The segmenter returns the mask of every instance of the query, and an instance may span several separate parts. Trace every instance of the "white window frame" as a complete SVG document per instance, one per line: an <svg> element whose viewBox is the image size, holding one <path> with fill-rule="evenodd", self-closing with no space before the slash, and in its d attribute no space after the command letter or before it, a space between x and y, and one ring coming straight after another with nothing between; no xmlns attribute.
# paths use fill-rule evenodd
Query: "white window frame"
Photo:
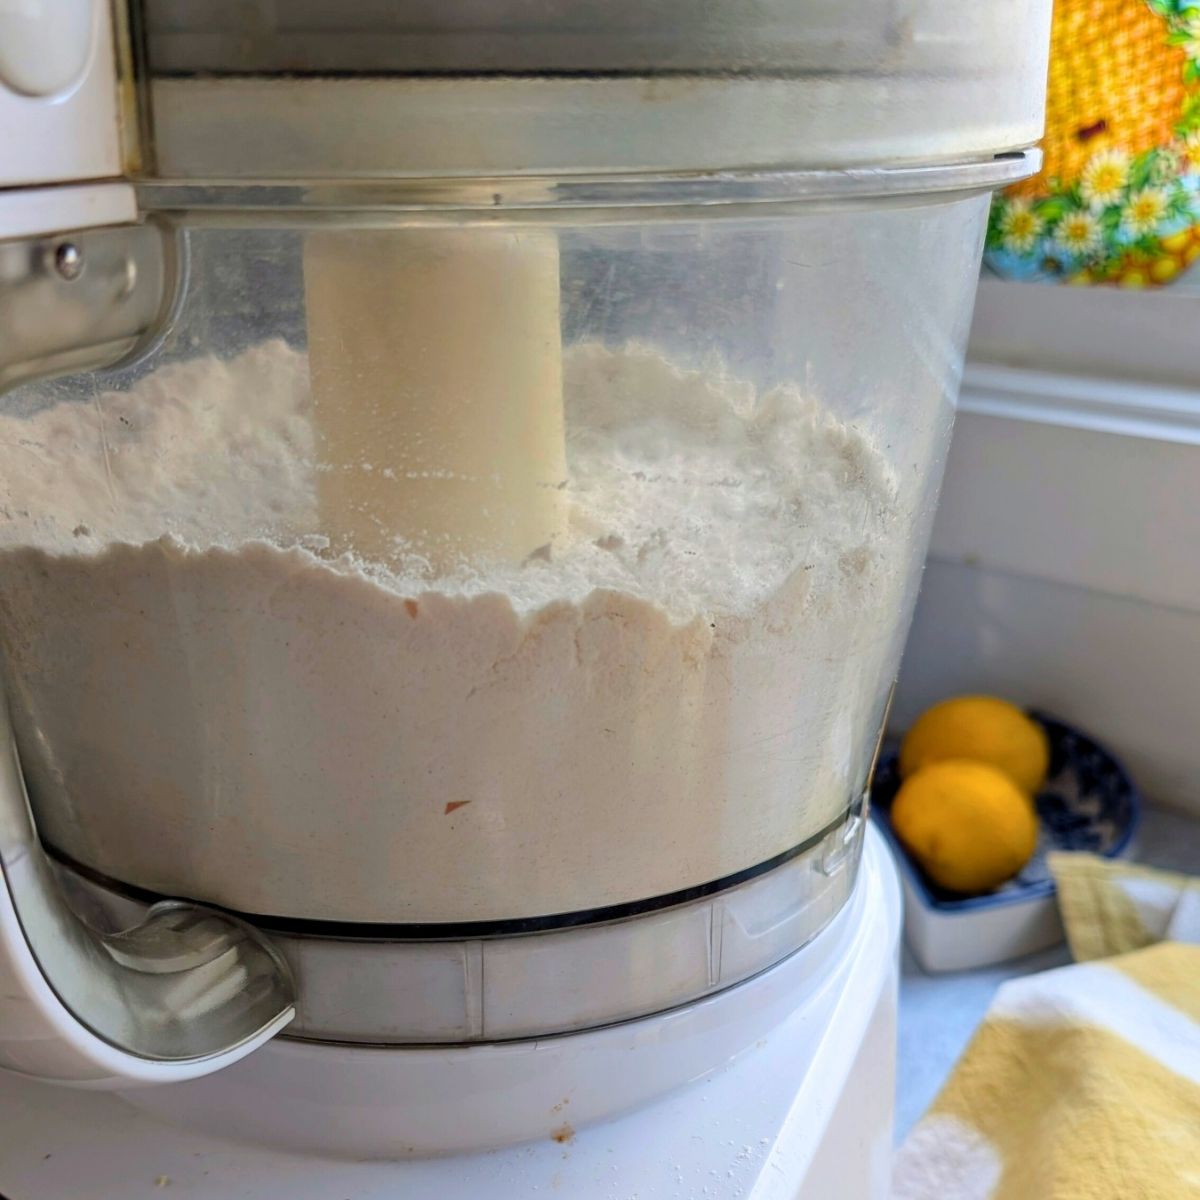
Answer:
<svg viewBox="0 0 1200 1200"><path fill-rule="evenodd" d="M960 399L960 411L1200 445L1200 291L1178 287L1147 291L1010 282L984 277L980 284Z"/></svg>

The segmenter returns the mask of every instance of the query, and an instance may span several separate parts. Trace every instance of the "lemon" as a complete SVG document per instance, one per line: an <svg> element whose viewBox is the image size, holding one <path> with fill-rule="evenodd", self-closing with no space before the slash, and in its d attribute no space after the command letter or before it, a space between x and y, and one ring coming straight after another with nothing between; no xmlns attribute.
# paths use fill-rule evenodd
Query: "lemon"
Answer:
<svg viewBox="0 0 1200 1200"><path fill-rule="evenodd" d="M904 846L934 882L953 892L971 893L989 890L1015 875L1034 853L1037 837L1037 820L1029 800L1006 774L992 766L972 760L947 759L922 768L902 784L891 807L891 825Z"/></svg>
<svg viewBox="0 0 1200 1200"><path fill-rule="evenodd" d="M944 701L927 710L914 724L902 742L899 765L901 776L906 778L927 764L950 758L967 758L989 764L1003 771L1027 794L1034 795L1044 781L1049 765L1049 747L1044 729L1015 706L993 696L963 696Z"/></svg>

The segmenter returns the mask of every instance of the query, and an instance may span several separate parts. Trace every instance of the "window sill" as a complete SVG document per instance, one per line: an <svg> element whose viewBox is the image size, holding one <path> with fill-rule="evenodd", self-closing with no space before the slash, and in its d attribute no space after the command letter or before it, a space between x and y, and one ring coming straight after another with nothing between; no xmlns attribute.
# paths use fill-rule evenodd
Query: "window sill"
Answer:
<svg viewBox="0 0 1200 1200"><path fill-rule="evenodd" d="M958 411L1091 431L1200 446L1200 388L1188 388L1003 365L969 362L965 368Z"/></svg>

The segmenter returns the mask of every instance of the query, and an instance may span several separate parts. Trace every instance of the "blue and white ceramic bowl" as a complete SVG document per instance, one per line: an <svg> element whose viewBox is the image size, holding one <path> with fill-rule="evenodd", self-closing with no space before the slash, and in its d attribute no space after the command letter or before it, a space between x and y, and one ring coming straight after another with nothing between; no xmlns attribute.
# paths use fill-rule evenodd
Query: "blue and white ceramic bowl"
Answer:
<svg viewBox="0 0 1200 1200"><path fill-rule="evenodd" d="M1119 760L1086 734L1043 713L1032 713L1048 734L1051 754L1049 777L1035 799L1040 824L1039 843L1031 860L1014 879L985 895L963 896L946 891L930 881L904 851L890 824L890 808L900 785L897 753L893 750L881 756L871 788L871 812L887 838L899 865L906 901L906 934L913 953L926 969L936 971L963 969L1001 961L1048 947L1063 938L1054 895L1054 886L1045 861L1050 850L1081 850L1114 858L1128 853L1140 818L1141 797Z"/></svg>

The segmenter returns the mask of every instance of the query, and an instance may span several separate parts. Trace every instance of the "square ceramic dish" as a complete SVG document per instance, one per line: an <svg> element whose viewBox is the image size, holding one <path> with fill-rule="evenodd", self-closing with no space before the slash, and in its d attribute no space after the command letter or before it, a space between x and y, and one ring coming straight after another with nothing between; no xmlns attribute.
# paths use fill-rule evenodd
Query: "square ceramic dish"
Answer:
<svg viewBox="0 0 1200 1200"><path fill-rule="evenodd" d="M1086 734L1042 713L1029 714L1043 726L1050 740L1051 762L1047 780L1035 799L1040 828L1038 844L1032 859L1013 880L984 895L961 896L934 885L911 859L892 830L889 810L901 783L895 747L882 754L870 791L872 816L885 835L897 861L905 898L905 932L911 950L925 971L937 972L969 969L1003 961L1050 947L1064 938L1046 855L1050 850L1079 850L1116 858L1129 853L1140 815L1141 797L1119 760Z"/></svg>

